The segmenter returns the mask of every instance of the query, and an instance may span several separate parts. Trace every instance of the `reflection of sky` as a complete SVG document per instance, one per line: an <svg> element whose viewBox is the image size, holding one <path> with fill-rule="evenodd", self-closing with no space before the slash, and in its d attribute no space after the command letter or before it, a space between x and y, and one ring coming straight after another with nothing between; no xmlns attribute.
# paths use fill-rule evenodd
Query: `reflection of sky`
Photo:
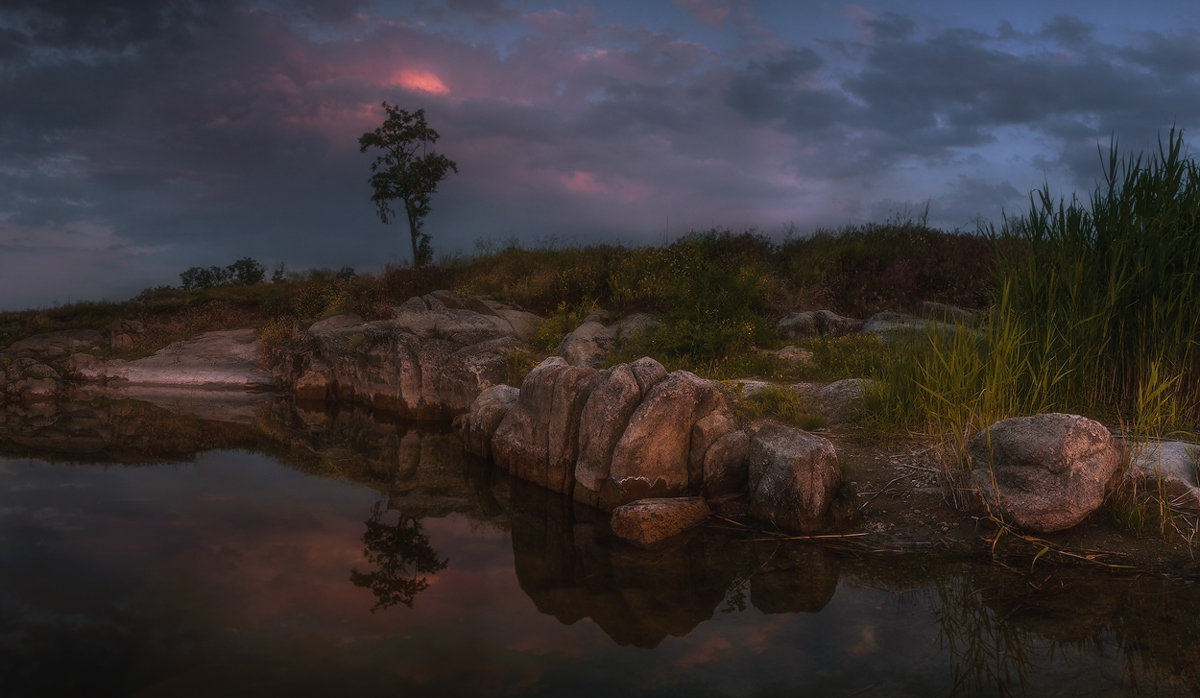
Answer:
<svg viewBox="0 0 1200 698"><path fill-rule="evenodd" d="M142 689L164 695L252 693L434 695L660 695L686 689L694 695L771 695L803 689L835 694L888 687L892 695L944 694L951 683L927 597L910 598L842 580L835 598L818 614L717 613L685 637L668 637L653 651L615 645L590 619L567 626L538 612L517 583L508 532L460 514L423 521L433 547L450 563L408 607L371 613L374 597L349 582L350 569L366 569L360 539L377 493L362 486L309 476L253 454L220 451L202 456L193 464L134 467L69 466L0 459L0 682L19 672L33 682L59 677L63 662L75 663L99 695Z"/></svg>

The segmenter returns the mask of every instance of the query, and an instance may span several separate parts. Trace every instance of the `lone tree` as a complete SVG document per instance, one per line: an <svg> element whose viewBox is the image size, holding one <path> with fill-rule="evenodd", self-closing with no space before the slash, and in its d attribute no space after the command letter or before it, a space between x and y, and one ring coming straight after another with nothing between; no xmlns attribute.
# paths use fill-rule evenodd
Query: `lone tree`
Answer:
<svg viewBox="0 0 1200 698"><path fill-rule="evenodd" d="M369 181L374 191L372 199L376 204L381 221L386 224L395 218L394 201L403 201L411 238L414 268L430 261L432 256L428 235L422 231L424 217L430 212L430 196L436 192L437 185L451 171L457 172L456 163L443 155L428 149L441 136L426 124L423 109L411 113L384 101L382 105L388 115L382 126L364 134L359 138L360 152L366 153L369 148L378 148L382 151L371 165L372 174Z"/></svg>

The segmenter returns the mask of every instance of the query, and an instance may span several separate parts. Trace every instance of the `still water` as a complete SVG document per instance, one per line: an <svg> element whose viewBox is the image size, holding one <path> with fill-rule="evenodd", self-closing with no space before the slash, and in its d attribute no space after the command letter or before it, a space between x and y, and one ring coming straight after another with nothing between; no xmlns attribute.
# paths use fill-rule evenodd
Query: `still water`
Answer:
<svg viewBox="0 0 1200 698"><path fill-rule="evenodd" d="M603 518L503 476L464 456L454 436L358 421L282 437L276 427L255 426L257 450L204 450L183 460L138 458L138 464L94 463L84 457L0 456L0 694L11 696L84 695L186 696L234 695L455 696L698 696L1189 695L1200 687L1200 596L1191 584L1067 569L1014 572L986 563L930 557L840 552L802 543L757 542L713 527L660 552L638 551L610 539ZM345 440L369 434L375 445L355 450Z"/></svg>

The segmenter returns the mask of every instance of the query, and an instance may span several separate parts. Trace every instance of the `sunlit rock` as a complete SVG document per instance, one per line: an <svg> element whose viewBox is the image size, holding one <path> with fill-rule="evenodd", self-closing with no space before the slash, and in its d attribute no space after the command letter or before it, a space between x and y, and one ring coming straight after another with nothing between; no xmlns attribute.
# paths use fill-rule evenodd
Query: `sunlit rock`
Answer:
<svg viewBox="0 0 1200 698"><path fill-rule="evenodd" d="M1051 532L1069 528L1079 523L1102 505L1120 465L1122 450L1107 428L1098 422L1081 416L1055 413L1009 419L995 423L972 439L969 450L972 467L971 482L980 491L983 503L990 512L1024 529L1037 532Z"/></svg>
<svg viewBox="0 0 1200 698"><path fill-rule="evenodd" d="M644 499L618 506L612 511L611 526L615 536L641 546L651 546L678 535L704 521L710 513L709 508L702 497L679 497Z"/></svg>

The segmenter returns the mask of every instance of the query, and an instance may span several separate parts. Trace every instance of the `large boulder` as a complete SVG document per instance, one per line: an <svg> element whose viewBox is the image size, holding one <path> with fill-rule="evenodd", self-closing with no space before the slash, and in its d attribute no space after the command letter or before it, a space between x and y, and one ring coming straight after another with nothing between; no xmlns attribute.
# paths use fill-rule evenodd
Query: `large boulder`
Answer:
<svg viewBox="0 0 1200 698"><path fill-rule="evenodd" d="M300 350L290 353L288 362L274 367L280 384L296 390L299 399L352 402L416 419L442 419L466 413L477 396L486 388L503 383L507 373L509 356L532 331L534 316L493 302L457 296L444 291L410 299L396 308L391 319L368 322L350 314L331 317L313 324L295 343Z"/></svg>
<svg viewBox="0 0 1200 698"><path fill-rule="evenodd" d="M968 454L972 465L971 481L981 494L982 502L990 512L1024 529L1043 533L1067 529L1079 523L1103 504L1110 485L1118 472L1123 450L1106 427L1095 421L1081 416L1055 413L1002 420L972 438Z"/></svg>
<svg viewBox="0 0 1200 698"><path fill-rule="evenodd" d="M546 359L527 375L514 402L509 407L497 407L495 394L484 393L475 401L463 423L469 449L483 456L489 452L497 464L519 478L568 495L585 504L607 510L635 500L650 498L725 494L740 488L747 440L719 390L710 382L684 371L668 374L659 362L645 358L600 372L588 367L573 366L558 356ZM498 409L504 411L485 449L480 444Z"/></svg>
<svg viewBox="0 0 1200 698"><path fill-rule="evenodd" d="M619 364L603 372L597 384L581 412L579 426L579 453L575 469L576 487L573 494L576 499L591 506L599 506L601 489L608 481L613 452L631 416L643 399L643 384L652 385L668 375L664 367L651 359L642 359L632 364ZM642 374L642 381L638 377L638 373Z"/></svg>
<svg viewBox="0 0 1200 698"><path fill-rule="evenodd" d="M657 327L661 324L652 316L642 313L635 313L613 324L604 324L609 318L609 314L601 310L592 313L574 330L566 335L557 347L557 353L566 359L572 365L598 368L604 364L608 353L618 341L629 339L641 332Z"/></svg>
<svg viewBox="0 0 1200 698"><path fill-rule="evenodd" d="M821 530L829 525L834 502L841 484L841 477L835 449L827 439L792 427L768 421L751 437L747 456L749 512L751 516L771 523L783 531L801 533Z"/></svg>
<svg viewBox="0 0 1200 698"><path fill-rule="evenodd" d="M605 509L619 504L649 497L672 497L700 491L702 484L703 453L714 439L710 433L706 443L696 443L698 453L693 453L693 428L699 420L720 407L726 409L723 398L711 383L685 371L677 371L653 385L631 417L614 449L609 474L610 488L601 491L600 505Z"/></svg>

